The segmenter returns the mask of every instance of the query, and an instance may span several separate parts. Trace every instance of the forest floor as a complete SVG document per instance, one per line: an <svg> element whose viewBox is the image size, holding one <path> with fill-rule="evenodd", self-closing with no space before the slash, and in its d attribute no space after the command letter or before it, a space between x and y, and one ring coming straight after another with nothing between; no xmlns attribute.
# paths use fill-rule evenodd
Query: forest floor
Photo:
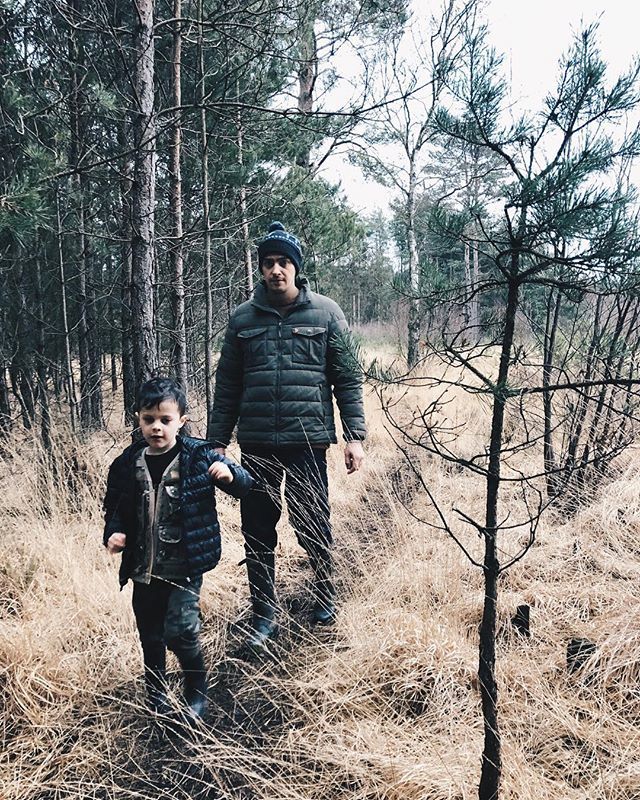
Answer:
<svg viewBox="0 0 640 800"><path fill-rule="evenodd" d="M336 623L329 627L312 626L308 587L311 573L286 521L281 522L277 582L282 605L282 631L271 659L257 659L246 652L242 639L249 608L237 503L225 497L219 501L225 539L222 563L205 578L202 598L203 640L211 672L210 711L199 730L185 735L165 731L145 712L139 647L130 606L130 587L118 592L116 563L101 548L100 500L107 465L126 443L126 432L114 411L105 430L81 446L60 435L55 471L43 464L36 437L16 436L2 453L0 563L0 797L4 800L73 800L125 798L236 800L466 800L477 797L482 731L477 676L477 638L482 606L482 577L447 535L433 526L436 518L430 503L391 440L374 393L367 397L370 430L366 468L346 478L339 446L330 450L330 477L340 603ZM546 513L531 551L501 578L499 609L498 671L504 766L502 798L513 800L640 800L640 500L637 450L628 450L606 482L572 517ZM459 504L475 512L482 508L482 482L420 455L419 471L446 511ZM598 648L580 671L566 670L566 644L574 637L590 639ZM461 398L455 414L474 425L476 437L486 433L486 413ZM516 634L510 620L520 604L531 606L531 637ZM472 555L480 554L478 536L471 530L464 540ZM502 546L506 556L515 545L506 533ZM402 398L409 406L418 395Z"/></svg>

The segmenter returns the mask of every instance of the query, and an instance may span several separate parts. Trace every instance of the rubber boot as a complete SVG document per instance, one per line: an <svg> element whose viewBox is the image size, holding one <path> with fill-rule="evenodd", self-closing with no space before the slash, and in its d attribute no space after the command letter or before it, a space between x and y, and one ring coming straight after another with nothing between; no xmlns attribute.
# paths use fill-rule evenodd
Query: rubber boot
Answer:
<svg viewBox="0 0 640 800"><path fill-rule="evenodd" d="M334 622L336 613L335 604L335 587L332 579L333 567L332 557L329 550L325 549L310 559L314 572L313 596L314 600L313 617L316 622L322 624L329 624Z"/></svg>
<svg viewBox="0 0 640 800"><path fill-rule="evenodd" d="M184 694L187 716L190 722L197 722L202 719L208 707L207 688L207 674L202 651L198 651L195 655L187 656L177 653L184 675Z"/></svg>
<svg viewBox="0 0 640 800"><path fill-rule="evenodd" d="M275 594L275 551L269 550L254 551L247 548L247 556L246 561L253 614L252 623L247 642L250 647L258 651L266 651L270 641L275 637L278 628L276 618L277 610Z"/></svg>
<svg viewBox="0 0 640 800"><path fill-rule="evenodd" d="M149 707L153 713L163 716L170 714L172 709L167 696L166 671L166 650L164 644L143 645L144 661L145 683Z"/></svg>

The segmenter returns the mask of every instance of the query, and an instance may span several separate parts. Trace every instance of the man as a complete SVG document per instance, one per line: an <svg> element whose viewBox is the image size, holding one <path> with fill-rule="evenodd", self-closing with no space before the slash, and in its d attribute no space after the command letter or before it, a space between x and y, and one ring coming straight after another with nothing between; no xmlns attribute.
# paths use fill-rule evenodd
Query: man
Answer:
<svg viewBox="0 0 640 800"><path fill-rule="evenodd" d="M300 276L303 259L300 242L278 222L273 222L257 248L262 279L251 300L240 305L231 316L217 370L212 422L214 444L223 456L237 422L237 439L242 451L242 464L258 479L259 485L240 504L253 616L249 644L256 649L265 649L277 630L274 553L277 541L276 526L281 514L280 489L283 479L290 520L314 570L314 619L322 624L333 621L335 609L331 551L332 537L329 516L326 452L330 443L336 443L332 394L338 403L345 443L345 466L349 474L359 470L364 456L362 442L366 435L360 374L344 336L348 329L342 310L333 300L311 291L305 278Z"/></svg>

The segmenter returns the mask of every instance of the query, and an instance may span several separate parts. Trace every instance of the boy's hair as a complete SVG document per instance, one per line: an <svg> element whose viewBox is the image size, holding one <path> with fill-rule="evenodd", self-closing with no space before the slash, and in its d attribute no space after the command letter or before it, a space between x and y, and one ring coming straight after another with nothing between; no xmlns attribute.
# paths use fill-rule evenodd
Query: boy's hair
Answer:
<svg viewBox="0 0 640 800"><path fill-rule="evenodd" d="M136 402L135 411L139 411L145 408L153 408L160 405L164 401L174 401L177 405L181 416L185 414L187 406L186 395L181 386L173 379L159 376L146 381L139 389Z"/></svg>

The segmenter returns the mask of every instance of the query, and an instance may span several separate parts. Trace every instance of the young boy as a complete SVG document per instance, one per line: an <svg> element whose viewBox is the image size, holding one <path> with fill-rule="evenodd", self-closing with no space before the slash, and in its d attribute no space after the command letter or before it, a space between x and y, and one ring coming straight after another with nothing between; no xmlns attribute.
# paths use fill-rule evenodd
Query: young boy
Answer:
<svg viewBox="0 0 640 800"><path fill-rule="evenodd" d="M206 709L207 676L199 638L200 623L199 600L203 573L215 567L220 557L220 532L216 511L214 484L233 497L244 497L253 485L253 479L241 466L216 453L207 441L178 435L186 420L186 397L179 385L169 378L155 377L140 388L136 413L143 439L129 446L110 466L103 508L105 513L104 544L111 555L122 551L120 582L122 588L130 578L133 582L133 609L143 650L146 688L151 709L161 715L171 712L166 693L166 647L175 652L184 674L184 693L189 719L201 719Z"/></svg>

